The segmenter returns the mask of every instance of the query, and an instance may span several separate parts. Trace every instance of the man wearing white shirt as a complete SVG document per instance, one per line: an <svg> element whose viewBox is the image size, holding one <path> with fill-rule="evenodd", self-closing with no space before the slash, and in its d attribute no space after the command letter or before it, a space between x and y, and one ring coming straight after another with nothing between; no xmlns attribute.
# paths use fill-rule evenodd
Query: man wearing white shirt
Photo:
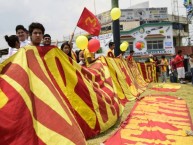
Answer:
<svg viewBox="0 0 193 145"><path fill-rule="evenodd" d="M27 38L27 34L26 31L27 31L24 27L23 25L17 25L15 31L16 29L16 35L18 36L20 43L20 47L23 47L29 44L29 41L25 38Z"/></svg>

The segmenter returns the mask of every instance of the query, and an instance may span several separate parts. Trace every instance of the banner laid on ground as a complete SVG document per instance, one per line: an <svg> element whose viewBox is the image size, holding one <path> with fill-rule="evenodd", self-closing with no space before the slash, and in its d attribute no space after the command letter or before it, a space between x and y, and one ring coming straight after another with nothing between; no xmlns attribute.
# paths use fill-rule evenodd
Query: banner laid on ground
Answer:
<svg viewBox="0 0 193 145"><path fill-rule="evenodd" d="M154 84L151 88L153 90L167 92L175 92L177 91L182 87L178 84L172 84L160 83L156 83L158 84Z"/></svg>
<svg viewBox="0 0 193 145"><path fill-rule="evenodd" d="M0 138L0 144L12 144L16 145L25 144L37 145L42 144L55 144L56 142L59 144L85 144L85 139L90 138L108 129L113 126L123 111L124 103L130 100L133 100L146 88L147 84L144 80L137 80L132 75L131 71L125 61L120 59L114 59L101 57L88 68L82 67L66 55L59 49L51 47L40 47L28 46L24 48L20 48L18 52L0 65ZM142 79L142 75L138 77Z"/></svg>
<svg viewBox="0 0 193 145"><path fill-rule="evenodd" d="M119 130L111 137L104 142L105 145L120 145L127 144L131 145L135 144L156 145L164 144L179 145L191 145L193 142L192 136L187 136L186 131L193 130L193 126L187 106L185 101L172 96L160 96L147 96L137 102L125 122L123 122Z"/></svg>

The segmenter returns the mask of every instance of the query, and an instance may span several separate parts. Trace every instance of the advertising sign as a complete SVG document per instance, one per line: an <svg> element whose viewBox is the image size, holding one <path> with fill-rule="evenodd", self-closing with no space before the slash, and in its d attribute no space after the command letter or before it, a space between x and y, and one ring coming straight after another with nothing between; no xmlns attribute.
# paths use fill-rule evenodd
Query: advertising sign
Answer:
<svg viewBox="0 0 193 145"><path fill-rule="evenodd" d="M166 20L168 17L168 11L166 7L162 8L146 8L130 9L121 9L121 13L122 13L120 18L120 22L139 21L143 21L162 20ZM105 12L104 12L96 16L100 22L102 26L103 25L113 22L112 21L110 14L110 10Z"/></svg>

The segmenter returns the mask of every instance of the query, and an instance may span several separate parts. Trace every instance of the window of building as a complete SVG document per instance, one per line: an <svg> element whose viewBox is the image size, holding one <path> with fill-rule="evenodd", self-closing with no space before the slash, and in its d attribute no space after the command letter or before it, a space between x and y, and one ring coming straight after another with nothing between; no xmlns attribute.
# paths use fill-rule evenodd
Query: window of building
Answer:
<svg viewBox="0 0 193 145"><path fill-rule="evenodd" d="M163 49L163 40L155 40L151 41L147 41L147 50L158 49Z"/></svg>

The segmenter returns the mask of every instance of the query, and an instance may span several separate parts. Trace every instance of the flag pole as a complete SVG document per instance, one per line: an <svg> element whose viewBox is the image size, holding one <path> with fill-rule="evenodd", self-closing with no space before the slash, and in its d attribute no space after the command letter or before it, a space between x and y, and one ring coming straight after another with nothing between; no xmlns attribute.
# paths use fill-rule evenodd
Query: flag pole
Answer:
<svg viewBox="0 0 193 145"><path fill-rule="evenodd" d="M94 6L95 14L96 16L96 7L95 0L94 1Z"/></svg>
<svg viewBox="0 0 193 145"><path fill-rule="evenodd" d="M77 26L78 25L76 25L73 31L73 33L75 33Z"/></svg>
<svg viewBox="0 0 193 145"><path fill-rule="evenodd" d="M75 26L75 27L72 34L70 35L69 44L71 44L74 36L74 34L76 30L77 26Z"/></svg>

